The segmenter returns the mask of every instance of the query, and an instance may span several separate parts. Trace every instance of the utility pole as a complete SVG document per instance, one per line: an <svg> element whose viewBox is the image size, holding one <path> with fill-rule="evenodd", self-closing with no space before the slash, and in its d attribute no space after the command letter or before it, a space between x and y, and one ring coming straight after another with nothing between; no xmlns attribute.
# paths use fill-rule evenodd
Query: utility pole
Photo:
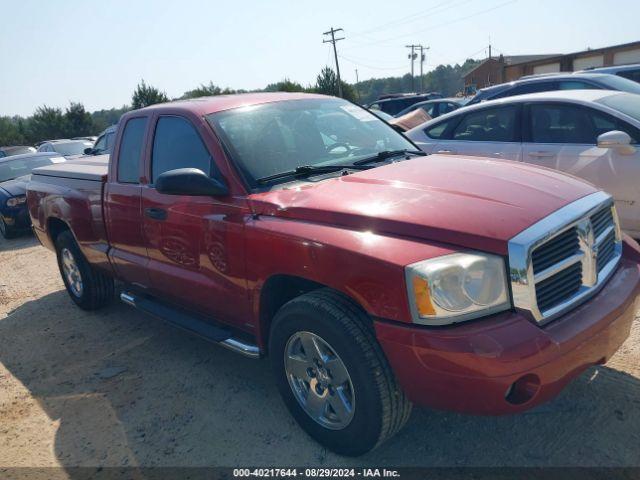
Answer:
<svg viewBox="0 0 640 480"><path fill-rule="evenodd" d="M415 91L414 65L414 61L418 55L415 53L415 49L420 47L420 45L416 45L412 44L413 45L406 45L405 48L410 48L411 52L408 56L408 57L411 61L411 87L412 91Z"/></svg>
<svg viewBox="0 0 640 480"><path fill-rule="evenodd" d="M356 67L355 71L356 79L356 86L355 84L357 99L358 97L358 102L360 102L359 83L358 70Z"/></svg>
<svg viewBox="0 0 640 480"><path fill-rule="evenodd" d="M420 92L418 93L423 93L423 65L426 59L426 57L424 51L428 50L431 48L429 47L424 47L421 45L419 45L420 53L420 84L419 82L420 88Z"/></svg>
<svg viewBox="0 0 640 480"><path fill-rule="evenodd" d="M336 46L336 42L344 39L346 37L335 38L335 33L343 30L342 28L334 29L333 27L328 31L323 33L324 36L331 34L331 39L324 39L322 43L332 43L333 47L336 66L337 77L338 89L338 94L342 99L342 90L340 74L339 65Z"/></svg>

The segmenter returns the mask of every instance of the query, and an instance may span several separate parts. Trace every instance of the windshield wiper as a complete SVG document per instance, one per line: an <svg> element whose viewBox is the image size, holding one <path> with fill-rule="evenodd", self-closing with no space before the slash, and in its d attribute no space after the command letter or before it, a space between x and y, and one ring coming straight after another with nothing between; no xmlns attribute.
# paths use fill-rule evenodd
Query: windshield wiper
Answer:
<svg viewBox="0 0 640 480"><path fill-rule="evenodd" d="M286 171L260 178L256 180L259 183L265 183L282 178L291 177L301 177L324 173L332 173L352 169L359 170L363 170L371 168L370 166L354 163L355 164L315 166L307 165L299 166L292 170Z"/></svg>
<svg viewBox="0 0 640 480"><path fill-rule="evenodd" d="M424 156L427 154L425 152L418 150L412 150L404 149L402 150L387 150L379 152L375 155L353 162L353 165L363 165L371 163L376 163L385 161L391 158L404 155L408 157L410 155Z"/></svg>

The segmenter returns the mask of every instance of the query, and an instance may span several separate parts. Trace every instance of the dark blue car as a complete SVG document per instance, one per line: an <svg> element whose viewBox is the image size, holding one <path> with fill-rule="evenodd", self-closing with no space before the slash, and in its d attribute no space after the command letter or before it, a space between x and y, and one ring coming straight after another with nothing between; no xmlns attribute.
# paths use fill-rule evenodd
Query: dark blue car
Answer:
<svg viewBox="0 0 640 480"><path fill-rule="evenodd" d="M18 233L28 230L30 226L30 220L27 209L26 200L26 186L31 176L31 172L34 168L66 161L59 153L44 152L46 153L33 153L11 156L0 159L0 233L5 238L14 238Z"/></svg>

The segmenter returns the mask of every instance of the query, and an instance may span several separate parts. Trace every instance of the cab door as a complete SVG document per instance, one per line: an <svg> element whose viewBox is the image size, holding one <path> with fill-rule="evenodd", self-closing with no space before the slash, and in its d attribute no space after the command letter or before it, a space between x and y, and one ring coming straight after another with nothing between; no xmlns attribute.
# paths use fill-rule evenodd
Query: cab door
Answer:
<svg viewBox="0 0 640 480"><path fill-rule="evenodd" d="M123 126L123 130L114 156L115 162L110 166L109 181L105 184L104 201L104 213L110 247L109 257L120 278L124 281L145 289L150 285L147 270L148 259L145 239L142 231L141 176L143 171L142 160L145 150L148 120L146 116L128 118Z"/></svg>
<svg viewBox="0 0 640 480"><path fill-rule="evenodd" d="M251 328L244 323L250 318L249 305L245 280L244 221L249 212L244 197L223 197L168 195L158 192L153 184L161 173L178 168L197 168L228 185L215 161L221 161L222 151L211 142L207 145L203 139L212 136L202 119L173 115L161 115L155 118L150 152L147 158L149 182L142 187L143 228L149 259L148 269L154 294L163 299L221 321L234 324L240 328Z"/></svg>

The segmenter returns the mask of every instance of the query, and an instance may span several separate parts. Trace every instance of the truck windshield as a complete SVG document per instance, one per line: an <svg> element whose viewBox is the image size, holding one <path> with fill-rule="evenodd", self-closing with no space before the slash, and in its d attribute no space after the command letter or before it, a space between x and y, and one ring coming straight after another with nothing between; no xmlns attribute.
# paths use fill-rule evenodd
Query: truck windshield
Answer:
<svg viewBox="0 0 640 480"><path fill-rule="evenodd" d="M385 151L416 150L415 146L408 140L367 110L340 99L317 99L290 100L233 109L208 115L207 120L218 134L235 162L239 167L252 187L259 186L257 180L294 170L299 167L317 166L350 165L357 161ZM285 179L274 179L274 183L291 180Z"/></svg>

